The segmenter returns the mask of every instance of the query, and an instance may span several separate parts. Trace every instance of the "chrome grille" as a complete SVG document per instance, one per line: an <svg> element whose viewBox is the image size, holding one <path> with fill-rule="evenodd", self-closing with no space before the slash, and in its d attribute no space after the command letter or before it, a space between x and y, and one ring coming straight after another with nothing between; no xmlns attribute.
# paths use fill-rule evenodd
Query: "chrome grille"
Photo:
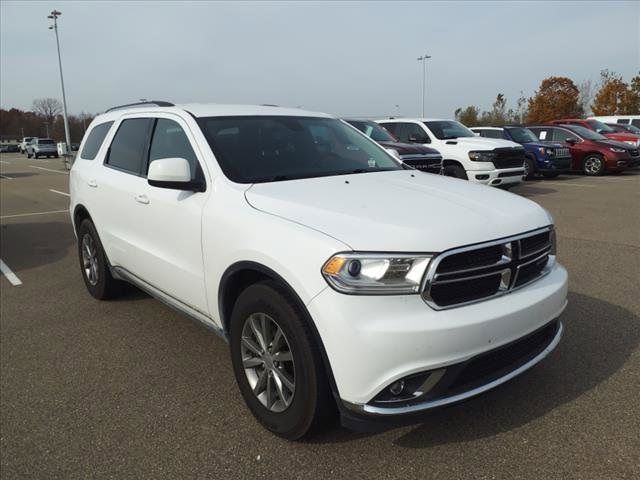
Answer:
<svg viewBox="0 0 640 480"><path fill-rule="evenodd" d="M438 310L456 307L480 301L507 293L530 283L549 272L549 258L552 249L551 226L532 232L472 246L458 248L447 251L435 257L431 262L424 280L422 297L431 307Z"/></svg>

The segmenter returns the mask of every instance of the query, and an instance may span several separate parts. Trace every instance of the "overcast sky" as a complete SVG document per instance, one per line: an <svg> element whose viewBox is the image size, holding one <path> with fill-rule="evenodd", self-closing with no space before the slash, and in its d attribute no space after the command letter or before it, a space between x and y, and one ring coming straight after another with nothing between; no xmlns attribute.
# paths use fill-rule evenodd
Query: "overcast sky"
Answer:
<svg viewBox="0 0 640 480"><path fill-rule="evenodd" d="M416 58L425 52L433 56L427 65L427 116L452 117L454 108L474 104L487 109L499 91L504 93L512 107L522 90L528 97L548 75L570 76L577 83L590 77L595 83L604 67L622 74L627 81L640 69L640 2L471 2L465 3L375 2L347 3L286 2L225 3L207 2L16 2L2 1L0 8L0 102L3 108L29 109L35 97L61 97L54 35L45 16L55 7L61 11L59 30L69 112L99 112L111 106L147 98L177 102L262 103L296 106L343 115L373 116L396 113L415 115L420 109L421 67Z"/></svg>

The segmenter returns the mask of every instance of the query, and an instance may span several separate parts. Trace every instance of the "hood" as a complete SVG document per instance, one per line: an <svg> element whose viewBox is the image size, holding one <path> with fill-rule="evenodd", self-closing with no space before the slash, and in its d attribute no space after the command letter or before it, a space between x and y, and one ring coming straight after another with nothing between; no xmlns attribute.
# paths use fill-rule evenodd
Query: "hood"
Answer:
<svg viewBox="0 0 640 480"><path fill-rule="evenodd" d="M616 133L604 133L603 135L609 139L622 142L629 141L637 142L640 138L640 136L630 133L614 132Z"/></svg>
<svg viewBox="0 0 640 480"><path fill-rule="evenodd" d="M556 142L552 141L546 142L542 141L539 141L535 142L527 142L523 144L522 145L526 147L535 148L539 147L550 148L564 148L564 146Z"/></svg>
<svg viewBox="0 0 640 480"><path fill-rule="evenodd" d="M597 142L602 145L611 146L609 147L623 148L629 150L635 150L637 147L634 146L629 144L622 141L617 141L613 139L609 139L607 140L598 140Z"/></svg>
<svg viewBox="0 0 640 480"><path fill-rule="evenodd" d="M377 142L381 145L386 148L391 148L396 150L400 155L413 154L434 154L438 155L439 153L437 150L417 144L406 143L385 141L386 142Z"/></svg>
<svg viewBox="0 0 640 480"><path fill-rule="evenodd" d="M507 140L482 137L477 137L463 137L447 140L441 140L446 145L456 145L463 146L472 150L491 150L497 148L523 148L520 144Z"/></svg>
<svg viewBox="0 0 640 480"><path fill-rule="evenodd" d="M343 242L358 251L409 252L438 252L454 247L496 239L532 230L550 224L551 220L547 212L535 203L522 197L491 187L473 184L467 181L405 170L400 170L256 184L252 185L245 193L246 199L254 208L318 230Z"/></svg>

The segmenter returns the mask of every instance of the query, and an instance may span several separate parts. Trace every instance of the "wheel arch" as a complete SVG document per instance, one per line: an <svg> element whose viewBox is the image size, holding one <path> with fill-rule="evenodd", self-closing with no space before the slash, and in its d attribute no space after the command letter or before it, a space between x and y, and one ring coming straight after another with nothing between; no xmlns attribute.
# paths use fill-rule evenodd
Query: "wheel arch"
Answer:
<svg viewBox="0 0 640 480"><path fill-rule="evenodd" d="M464 169L464 167L462 163L458 160L448 158L442 160L442 167L453 165L459 166Z"/></svg>
<svg viewBox="0 0 640 480"><path fill-rule="evenodd" d="M83 204L79 204L74 207L73 213L73 225L74 231L77 236L78 229L80 225L83 220L88 219L93 222L92 218L87 209Z"/></svg>
<svg viewBox="0 0 640 480"><path fill-rule="evenodd" d="M342 404L327 353L318 330L304 303L290 284L280 275L272 269L260 263L252 261L240 261L233 264L226 269L221 278L218 290L218 307L221 324L226 337L230 338L229 324L232 311L236 300L242 291L254 283L265 280L272 280L280 285L298 305L304 316L304 321L308 324L321 356L333 395L338 405Z"/></svg>

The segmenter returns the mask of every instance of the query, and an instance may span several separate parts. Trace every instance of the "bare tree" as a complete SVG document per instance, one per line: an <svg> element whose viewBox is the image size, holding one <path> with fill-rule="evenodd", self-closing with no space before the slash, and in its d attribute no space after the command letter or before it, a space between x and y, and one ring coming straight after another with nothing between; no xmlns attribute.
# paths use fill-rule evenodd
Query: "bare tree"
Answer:
<svg viewBox="0 0 640 480"><path fill-rule="evenodd" d="M33 109L38 115L42 116L49 125L52 125L56 117L61 114L62 110L62 103L58 99L52 98L42 98L34 100L33 105Z"/></svg>
<svg viewBox="0 0 640 480"><path fill-rule="evenodd" d="M582 109L586 116L591 110L591 104L595 96L595 87L591 80L589 79L583 81L578 85L579 95L578 102Z"/></svg>

